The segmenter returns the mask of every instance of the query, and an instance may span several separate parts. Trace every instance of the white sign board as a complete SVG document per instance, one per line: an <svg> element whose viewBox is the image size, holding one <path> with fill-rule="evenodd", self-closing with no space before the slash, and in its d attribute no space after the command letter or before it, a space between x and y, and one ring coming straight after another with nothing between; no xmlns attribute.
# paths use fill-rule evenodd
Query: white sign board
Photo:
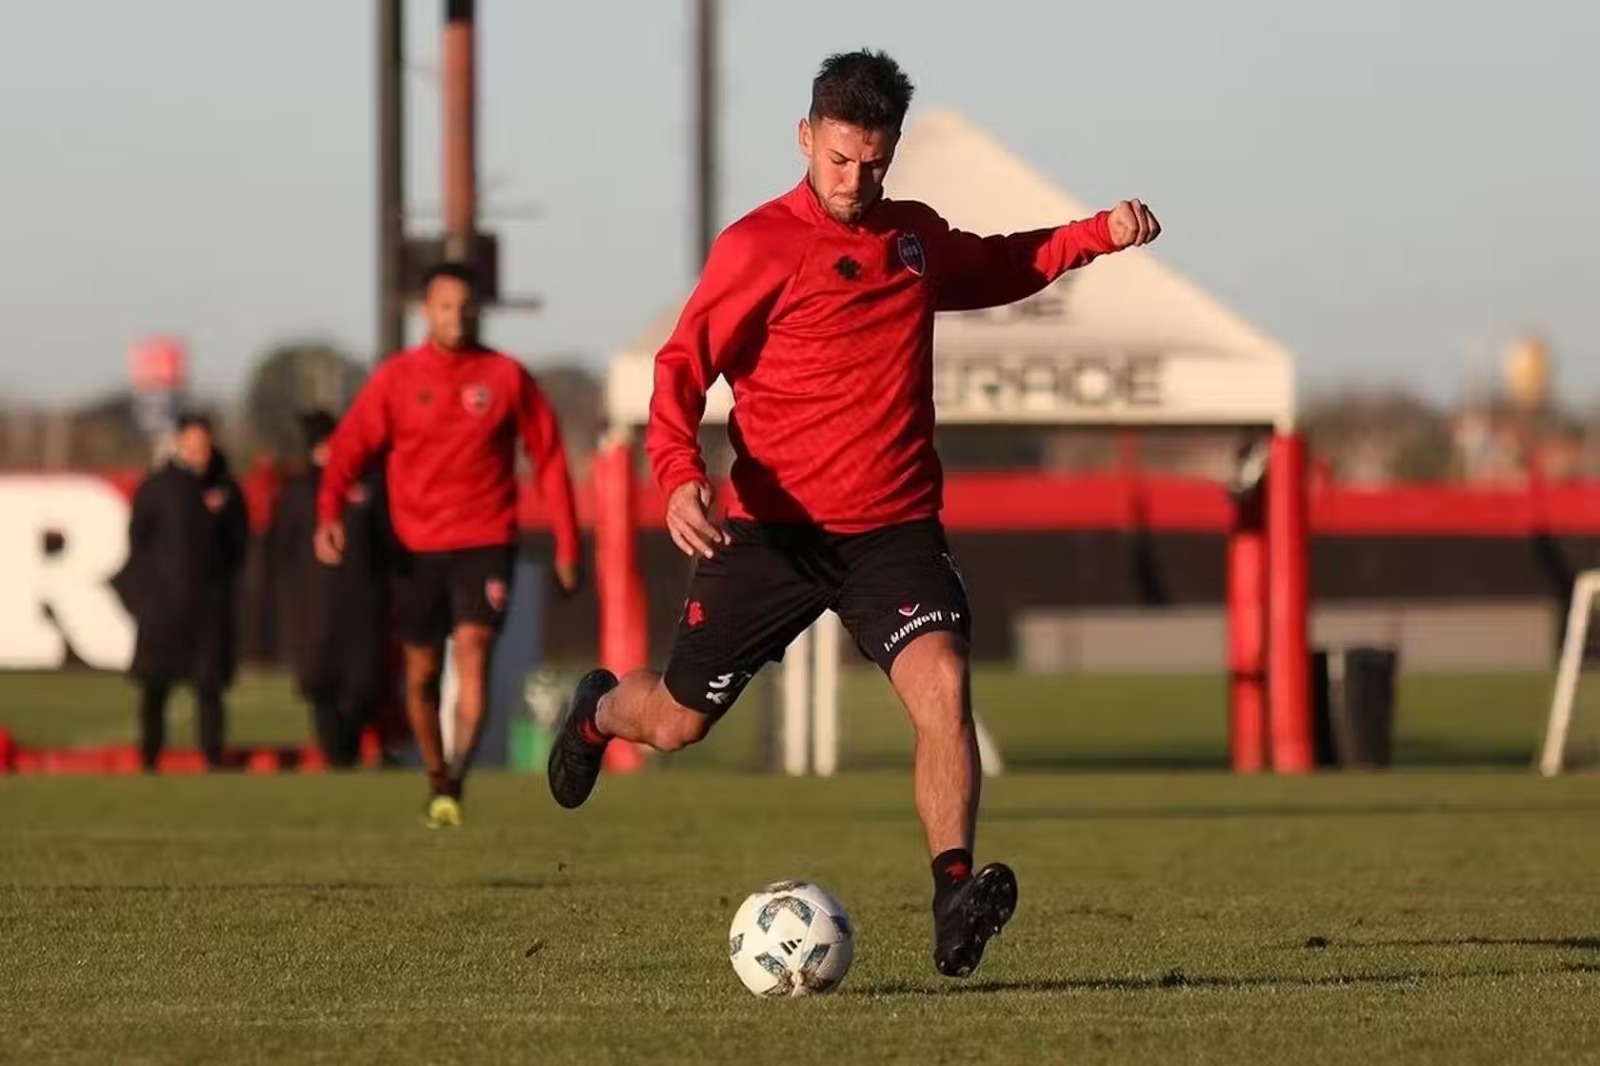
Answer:
<svg viewBox="0 0 1600 1066"><path fill-rule="evenodd" d="M122 670L131 662L136 628L108 583L126 560L130 504L110 483L94 477L0 477L0 624L0 669L55 669L67 663L69 648L91 668Z"/></svg>
<svg viewBox="0 0 1600 1066"><path fill-rule="evenodd" d="M1214 426L1278 426L1294 403L1288 364L1255 363L1197 350L1010 351L1002 349L940 350L935 359L934 389L938 420L945 424L1084 424ZM607 407L614 424L643 425L647 420L654 373L649 356L619 356L607 380ZM726 422L734 399L726 382L719 381L708 394L706 423Z"/></svg>

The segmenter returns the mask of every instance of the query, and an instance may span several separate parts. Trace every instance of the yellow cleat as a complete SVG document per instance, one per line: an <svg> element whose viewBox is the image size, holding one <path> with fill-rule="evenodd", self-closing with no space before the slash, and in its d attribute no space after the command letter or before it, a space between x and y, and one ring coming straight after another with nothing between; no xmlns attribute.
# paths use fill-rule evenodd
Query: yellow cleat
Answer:
<svg viewBox="0 0 1600 1066"><path fill-rule="evenodd" d="M430 801L426 810L425 820L428 827L434 829L460 827L463 821L463 813L460 803L454 798L444 795L437 795Z"/></svg>

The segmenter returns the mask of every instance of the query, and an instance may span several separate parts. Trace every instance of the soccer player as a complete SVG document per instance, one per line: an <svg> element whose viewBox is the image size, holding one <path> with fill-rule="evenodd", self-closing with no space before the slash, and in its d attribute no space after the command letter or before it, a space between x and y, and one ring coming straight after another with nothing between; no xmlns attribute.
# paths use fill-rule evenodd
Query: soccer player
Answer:
<svg viewBox="0 0 1600 1066"><path fill-rule="evenodd" d="M392 592L394 615L403 649L407 714L431 783L425 821L432 827L458 826L462 819L462 788L483 728L491 644L509 600L516 529L516 440L524 441L555 536L554 576L563 592L575 592L579 581L579 540L565 454L555 417L533 378L518 361L477 343L475 278L465 267L449 264L434 267L424 278L423 311L430 331L426 342L383 361L363 388L331 438L318 498L317 556L330 566L341 559L347 538L341 515L348 493L374 457L386 451L386 484L398 555ZM443 752L439 711L443 650L447 637L452 641L454 666L459 679L454 752Z"/></svg>
<svg viewBox="0 0 1600 1066"><path fill-rule="evenodd" d="M658 354L646 445L653 472L667 498L667 526L677 546L698 561L664 676L644 670L621 679L597 670L581 681L551 752L548 781L558 804L576 808L592 793L609 739L625 739L670 752L702 739L754 675L829 608L837 612L863 652L887 674L915 726L915 801L932 861L935 965L943 975L968 976L1017 906L1016 876L999 862L974 872L972 853L980 784L968 675L969 606L963 582L939 521L943 476L933 441L933 316L936 311L991 307L1023 299L1097 256L1149 242L1160 232L1156 217L1137 200L1062 227L986 238L954 230L930 206L881 194L913 89L896 63L880 51L829 57L813 82L811 108L797 131L808 174L793 190L745 216L720 235L671 338ZM730 380L735 399L729 429L735 453L726 528L711 520L711 491L696 438L708 388L719 374Z"/></svg>

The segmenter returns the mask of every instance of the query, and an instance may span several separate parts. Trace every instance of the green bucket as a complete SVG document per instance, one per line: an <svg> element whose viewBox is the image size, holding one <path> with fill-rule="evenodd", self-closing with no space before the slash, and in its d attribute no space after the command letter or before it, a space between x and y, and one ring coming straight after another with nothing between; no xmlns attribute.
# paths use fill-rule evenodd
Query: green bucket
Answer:
<svg viewBox="0 0 1600 1066"><path fill-rule="evenodd" d="M545 772L556 723L570 698L572 680L550 671L537 671L526 679L524 691L524 713L516 714L509 726L509 761L512 771L541 774Z"/></svg>
<svg viewBox="0 0 1600 1066"><path fill-rule="evenodd" d="M542 725L529 715L519 715L510 723L509 752L511 769L516 772L541 774L545 772L553 733L549 728Z"/></svg>

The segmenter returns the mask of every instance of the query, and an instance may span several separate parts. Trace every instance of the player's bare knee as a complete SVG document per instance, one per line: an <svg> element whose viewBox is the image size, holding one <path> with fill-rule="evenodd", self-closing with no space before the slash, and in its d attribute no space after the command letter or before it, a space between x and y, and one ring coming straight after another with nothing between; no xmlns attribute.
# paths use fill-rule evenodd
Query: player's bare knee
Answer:
<svg viewBox="0 0 1600 1066"><path fill-rule="evenodd" d="M441 671L435 666L430 668L420 664L408 664L405 674L404 682L408 698L438 699L441 684Z"/></svg>
<svg viewBox="0 0 1600 1066"><path fill-rule="evenodd" d="M451 647L451 657L458 672L464 675L476 675L482 673L487 666L493 639L492 633L484 627L459 627L454 635Z"/></svg>
<svg viewBox="0 0 1600 1066"><path fill-rule="evenodd" d="M405 685L408 703L415 704L434 705L438 703L441 697L441 679L438 672L430 673L407 674Z"/></svg>

